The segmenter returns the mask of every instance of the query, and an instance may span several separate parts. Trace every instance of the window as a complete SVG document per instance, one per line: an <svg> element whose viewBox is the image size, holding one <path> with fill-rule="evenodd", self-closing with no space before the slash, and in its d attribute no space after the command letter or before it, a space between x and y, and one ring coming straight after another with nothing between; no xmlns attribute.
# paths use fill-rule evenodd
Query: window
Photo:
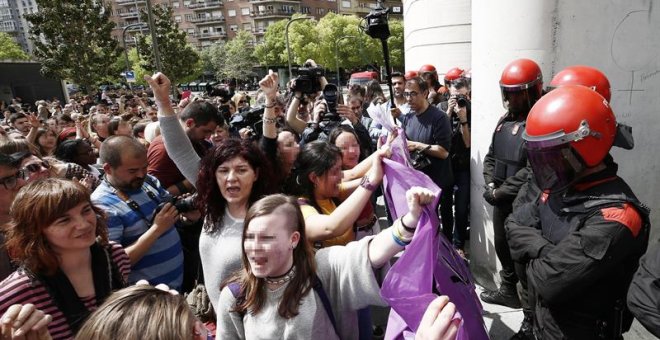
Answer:
<svg viewBox="0 0 660 340"><path fill-rule="evenodd" d="M310 8L305 6L301 6L301 13L305 14L309 14L310 12Z"/></svg>
<svg viewBox="0 0 660 340"><path fill-rule="evenodd" d="M180 15L176 15L174 18L176 23L181 23L182 21L182 17Z"/></svg>
<svg viewBox="0 0 660 340"><path fill-rule="evenodd" d="M324 9L322 8L317 8L317 14L320 15L324 14Z"/></svg>
<svg viewBox="0 0 660 340"><path fill-rule="evenodd" d="M252 30L252 26L251 23L244 23L242 29L243 27L243 30L251 31Z"/></svg>
<svg viewBox="0 0 660 340"><path fill-rule="evenodd" d="M172 3L172 7L175 9L179 8L180 7L180 3L179 1L175 1Z"/></svg>
<svg viewBox="0 0 660 340"><path fill-rule="evenodd" d="M241 14L244 15L250 15L250 8L248 7L244 7L246 8L241 8Z"/></svg>
<svg viewBox="0 0 660 340"><path fill-rule="evenodd" d="M229 28L229 30L234 32L238 31L238 25L230 25Z"/></svg>
<svg viewBox="0 0 660 340"><path fill-rule="evenodd" d="M194 17L193 14L185 14L185 20L188 22L192 21Z"/></svg>
<svg viewBox="0 0 660 340"><path fill-rule="evenodd" d="M187 7L191 4L191 1L189 0L184 0L183 4L186 8Z"/></svg>
<svg viewBox="0 0 660 340"><path fill-rule="evenodd" d="M328 12L331 12L337 14L338 13L336 9L328 9Z"/></svg>
<svg viewBox="0 0 660 340"><path fill-rule="evenodd" d="M228 10L228 16L231 17L235 17L236 15L236 11L235 9L232 9Z"/></svg>
<svg viewBox="0 0 660 340"><path fill-rule="evenodd" d="M351 1L343 0L345 1L340 2L342 3L342 7L345 8L350 8L351 6Z"/></svg>

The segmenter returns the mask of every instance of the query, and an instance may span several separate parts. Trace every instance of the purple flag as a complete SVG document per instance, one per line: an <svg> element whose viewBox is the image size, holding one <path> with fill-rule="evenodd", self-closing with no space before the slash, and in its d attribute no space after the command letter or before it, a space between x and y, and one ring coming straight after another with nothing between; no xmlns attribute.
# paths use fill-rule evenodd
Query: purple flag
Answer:
<svg viewBox="0 0 660 340"><path fill-rule="evenodd" d="M454 249L451 243L438 231L439 221L436 209L439 195L433 203L425 206L412 242L388 273L382 286L381 296L392 308L389 318L385 339L413 339L428 304L437 296L433 290L434 286L440 294L447 295L456 306L458 312L455 318L462 318L457 337L460 340L480 340L488 338L482 315L482 306L475 292L474 281L467 265ZM388 159L384 159L384 177L385 199L393 219L403 216L408 210L404 192L414 186L424 187L438 194L442 192L428 176L410 167Z"/></svg>

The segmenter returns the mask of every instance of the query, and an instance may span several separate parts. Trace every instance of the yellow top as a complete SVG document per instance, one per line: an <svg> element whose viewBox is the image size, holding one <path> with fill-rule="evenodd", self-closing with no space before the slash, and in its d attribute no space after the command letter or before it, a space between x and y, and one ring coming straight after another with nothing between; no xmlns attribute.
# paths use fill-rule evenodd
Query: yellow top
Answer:
<svg viewBox="0 0 660 340"><path fill-rule="evenodd" d="M303 215L306 220L310 216L321 214L328 215L332 213L336 208L335 204L331 199L317 201L317 203L321 209L321 212L320 212L312 206L308 204L301 204L300 207ZM327 247L337 245L345 245L350 242L355 240L355 234L352 227L343 234L337 237L322 241L321 242L322 247ZM300 201L307 200L303 198Z"/></svg>

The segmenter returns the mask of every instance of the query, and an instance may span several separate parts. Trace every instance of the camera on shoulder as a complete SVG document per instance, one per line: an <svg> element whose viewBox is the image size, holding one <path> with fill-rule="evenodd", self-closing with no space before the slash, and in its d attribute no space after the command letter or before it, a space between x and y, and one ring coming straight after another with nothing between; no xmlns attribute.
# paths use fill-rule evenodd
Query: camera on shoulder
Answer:
<svg viewBox="0 0 660 340"><path fill-rule="evenodd" d="M300 92L304 94L312 94L322 90L320 83L320 78L324 76L324 69L319 66L306 66L309 64L305 64L304 66L297 69L297 76L293 80L293 92Z"/></svg>

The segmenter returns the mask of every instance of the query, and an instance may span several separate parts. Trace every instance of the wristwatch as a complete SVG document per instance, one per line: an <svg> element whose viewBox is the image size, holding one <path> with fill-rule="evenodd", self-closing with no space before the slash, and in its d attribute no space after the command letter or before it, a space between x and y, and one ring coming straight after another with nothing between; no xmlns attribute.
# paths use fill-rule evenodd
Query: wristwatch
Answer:
<svg viewBox="0 0 660 340"><path fill-rule="evenodd" d="M362 179L360 183L360 186L371 192L375 191L377 189L377 185L372 184L369 179L367 174Z"/></svg>

